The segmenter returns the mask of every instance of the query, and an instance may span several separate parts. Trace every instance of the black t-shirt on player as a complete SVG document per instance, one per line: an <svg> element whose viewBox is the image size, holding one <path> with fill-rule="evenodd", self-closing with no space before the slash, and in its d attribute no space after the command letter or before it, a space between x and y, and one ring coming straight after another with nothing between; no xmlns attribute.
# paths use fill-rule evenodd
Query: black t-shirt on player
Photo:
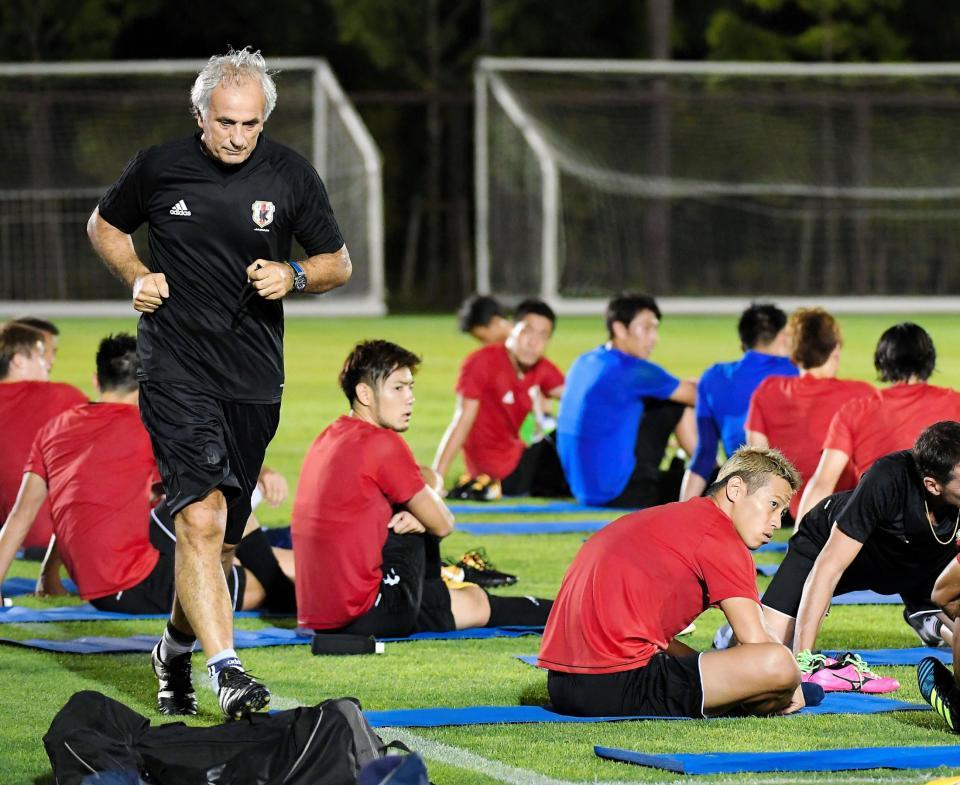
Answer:
<svg viewBox="0 0 960 785"><path fill-rule="evenodd" d="M294 237L309 255L335 252L344 245L321 179L311 165L297 153L261 135L253 153L240 165L226 166L204 153L199 134L140 151L99 202L100 216L128 235L147 222L151 272L164 272L171 294L155 313L141 315L138 328L139 378L150 381L179 383L207 389L221 399L267 403L279 401L283 384L283 307L280 300L267 301L254 293L242 310L239 303L247 283L246 268L258 258L283 262L289 258Z"/></svg>
<svg viewBox="0 0 960 785"><path fill-rule="evenodd" d="M879 563L893 563L903 571L922 570L943 557L944 550L956 551L954 540L957 522L957 510L951 508L939 518L934 527L939 542L935 539L924 505L925 492L922 477L909 450L889 454L876 461L854 489L832 495L818 506L827 514L811 516L811 524L822 523L824 542L829 533L829 528L835 521L838 529L851 538L864 544L864 550L876 556Z"/></svg>

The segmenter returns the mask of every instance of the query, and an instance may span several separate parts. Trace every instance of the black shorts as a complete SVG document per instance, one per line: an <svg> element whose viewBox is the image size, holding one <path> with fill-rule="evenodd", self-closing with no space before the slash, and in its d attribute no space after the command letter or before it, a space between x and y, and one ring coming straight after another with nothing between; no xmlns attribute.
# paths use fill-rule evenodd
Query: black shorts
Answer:
<svg viewBox="0 0 960 785"><path fill-rule="evenodd" d="M131 588L118 593L91 600L91 604L99 610L135 614L165 614L171 612L174 593L175 577L174 555L161 553L155 567L145 579ZM244 568L233 565L227 576L228 589L233 609L238 610L242 609L246 580Z"/></svg>
<svg viewBox="0 0 960 785"><path fill-rule="evenodd" d="M204 498L213 490L220 489L228 501L228 515L225 542L232 545L239 542L251 510L251 496L256 486L267 448L279 424L280 403L250 403L218 399L181 384L140 382L140 407L142 419L150 437L166 495L165 502L172 517L190 504Z"/></svg>
<svg viewBox="0 0 960 785"><path fill-rule="evenodd" d="M507 496L530 496L555 498L572 496L566 480L557 450L553 434L549 434L539 441L532 444L525 449L517 466L506 478L501 478L502 493Z"/></svg>
<svg viewBox="0 0 960 785"><path fill-rule="evenodd" d="M547 684L552 706L555 711L573 716L625 716L634 715L703 718L703 691L699 667L699 653L675 657L662 652L657 654L643 667L615 673L586 674L549 671Z"/></svg>
<svg viewBox="0 0 960 785"><path fill-rule="evenodd" d="M660 469L669 438L676 428L685 408L683 404L667 400L645 399L645 409L638 428L635 444L635 467L624 488L617 497L605 502L605 506L636 509L650 507L678 500L684 471L683 461L675 457L666 471Z"/></svg>
<svg viewBox="0 0 960 785"><path fill-rule="evenodd" d="M869 538L841 576L834 591L834 596L853 591L869 590L884 594L899 594L910 608L932 608L931 595L936 580L942 571L955 556L955 552L947 549L923 571L905 572L893 554L875 548ZM832 531L834 496L829 496L803 516L797 531L790 540L787 553L762 598L762 604L788 616L796 618L806 580Z"/></svg>
<svg viewBox="0 0 960 785"><path fill-rule="evenodd" d="M362 615L343 628L332 630L317 630L318 633L328 632L385 637L403 637L414 632L455 630L455 624L451 609L450 591L439 575L439 547L437 538L427 534L412 534L398 535L390 532L383 549L382 580L381 587L373 606Z"/></svg>

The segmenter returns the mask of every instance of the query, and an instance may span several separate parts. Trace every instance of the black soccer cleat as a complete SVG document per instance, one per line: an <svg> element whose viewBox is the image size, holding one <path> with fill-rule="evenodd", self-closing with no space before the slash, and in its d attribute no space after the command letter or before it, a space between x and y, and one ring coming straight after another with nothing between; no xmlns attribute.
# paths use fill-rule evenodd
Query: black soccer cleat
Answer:
<svg viewBox="0 0 960 785"><path fill-rule="evenodd" d="M223 667L217 676L218 691L218 699L222 712L228 717L239 719L269 706L271 695L268 688L250 674L238 667Z"/></svg>
<svg viewBox="0 0 960 785"><path fill-rule="evenodd" d="M483 587L497 587L517 584L517 576L496 570L493 564L489 561L484 548L478 548L465 553L455 566L463 570L463 581Z"/></svg>
<svg viewBox="0 0 960 785"><path fill-rule="evenodd" d="M960 733L960 691L950 670L935 657L925 657L917 666L918 685L922 696L943 719L951 730L955 733Z"/></svg>
<svg viewBox="0 0 960 785"><path fill-rule="evenodd" d="M191 677L191 653L189 652L176 656L165 662L159 656L160 642L158 642L151 654L153 670L159 682L157 698L158 712L162 715L197 715L197 703Z"/></svg>

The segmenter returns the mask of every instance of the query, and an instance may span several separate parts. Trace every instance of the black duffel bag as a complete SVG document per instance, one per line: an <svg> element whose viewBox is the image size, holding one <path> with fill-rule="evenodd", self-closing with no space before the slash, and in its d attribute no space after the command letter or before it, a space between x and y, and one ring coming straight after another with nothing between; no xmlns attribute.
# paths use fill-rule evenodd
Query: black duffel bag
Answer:
<svg viewBox="0 0 960 785"><path fill-rule="evenodd" d="M211 727L190 727L178 722L152 727L147 719L126 706L93 690L75 693L55 717L43 741L59 785L105 782L143 782L160 785L353 785L362 766L384 756L387 747L364 719L358 702L352 698L330 699L312 707L303 707L270 714L254 714L247 718Z"/></svg>

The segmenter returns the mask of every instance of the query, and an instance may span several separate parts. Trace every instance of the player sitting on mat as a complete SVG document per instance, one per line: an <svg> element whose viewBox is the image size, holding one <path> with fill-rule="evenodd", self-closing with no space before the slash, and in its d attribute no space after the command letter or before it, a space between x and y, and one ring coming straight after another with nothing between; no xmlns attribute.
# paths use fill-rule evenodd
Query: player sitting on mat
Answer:
<svg viewBox="0 0 960 785"><path fill-rule="evenodd" d="M401 433L408 429L414 401L414 373L421 359L390 341L374 340L358 344L344 362L339 382L352 410L322 431L306 455L293 508L292 523L299 625L318 631L380 636L404 636L417 631L447 631L469 627L544 624L552 602L528 597L495 597L474 584L450 589L440 576L439 540L452 532L455 520L437 493L426 481Z"/></svg>
<svg viewBox="0 0 960 785"><path fill-rule="evenodd" d="M131 613L168 613L171 607L174 581L173 552L161 553L151 543L149 532L150 508L159 480L150 441L139 416L136 371L136 340L130 335L109 336L100 343L96 358L99 401L73 408L50 421L38 433L26 465L16 503L0 535L0 581L45 499L49 498L55 540L44 564L39 588L42 593L66 594L59 575L61 559L82 597L101 610ZM242 541L237 550L250 570L231 563L225 567L235 609L248 609L263 605L268 596L263 584L275 589L266 605L277 610L294 610L291 580L282 574L276 558L252 517L247 528L253 533Z"/></svg>
<svg viewBox="0 0 960 785"><path fill-rule="evenodd" d="M804 517L790 543L787 554L762 599L768 627L797 653L807 678L829 690L888 692L900 687L896 680L874 676L857 657L835 662L820 655L810 655L833 596L856 590L870 590L884 594L900 594L905 602L930 603L937 577L955 559L960 509L960 422L946 421L933 424L922 432L912 449L893 453L877 461L853 490L830 495Z"/></svg>
<svg viewBox="0 0 960 785"><path fill-rule="evenodd" d="M553 706L559 712L583 716L630 715L697 717L737 714L763 715L794 712L804 705L798 668L790 651L765 627L756 584L756 570L750 551L771 540L800 480L793 466L775 449L741 448L722 467L706 496L656 507L623 516L588 539L568 568L544 634L537 664L549 670L548 689ZM725 651L698 653L674 637L709 607L720 606L742 644Z"/></svg>

